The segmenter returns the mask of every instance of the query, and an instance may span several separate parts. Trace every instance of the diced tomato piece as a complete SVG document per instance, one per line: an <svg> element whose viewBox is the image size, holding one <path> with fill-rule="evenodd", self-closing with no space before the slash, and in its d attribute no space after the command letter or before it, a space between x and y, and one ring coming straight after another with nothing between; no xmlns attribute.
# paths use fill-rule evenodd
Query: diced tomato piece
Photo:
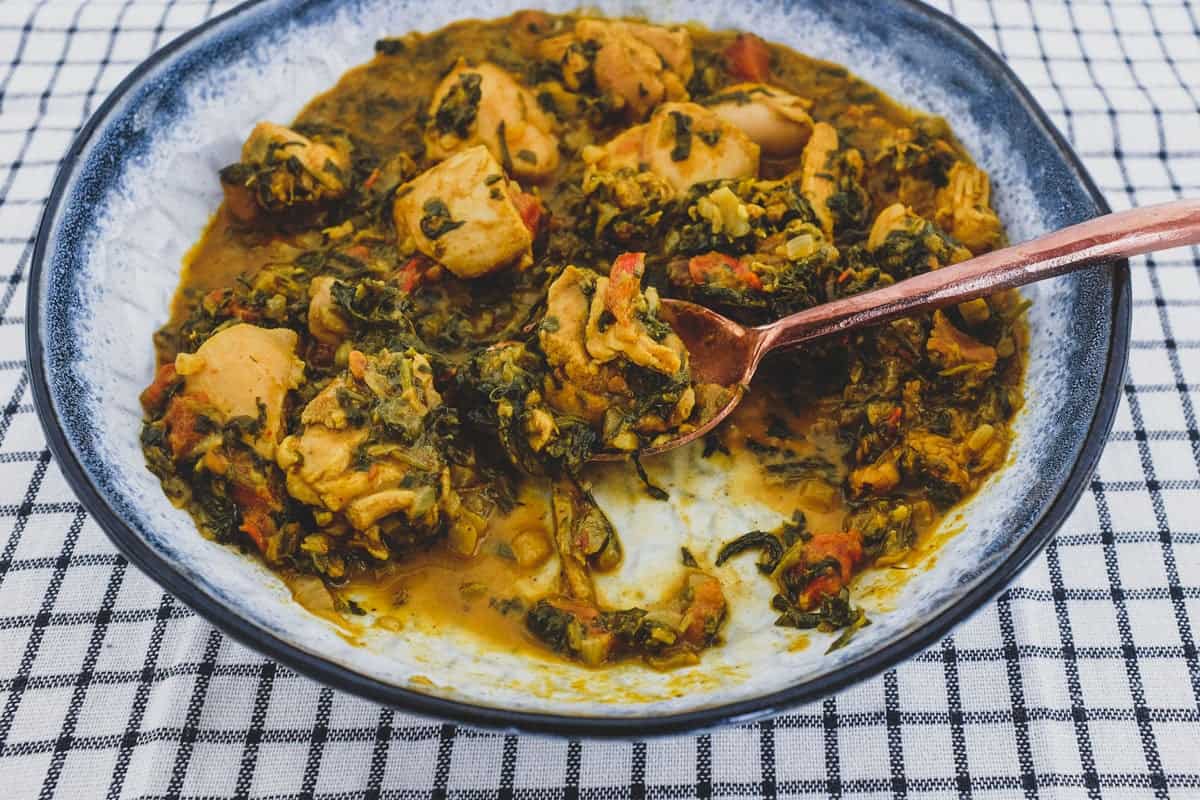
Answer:
<svg viewBox="0 0 1200 800"><path fill-rule="evenodd" d="M750 33L742 33L723 51L727 61L727 67L730 74L742 80L756 82L768 82L770 78L770 55L766 43L759 37Z"/></svg>
<svg viewBox="0 0 1200 800"><path fill-rule="evenodd" d="M762 281L744 262L731 256L716 252L712 252L691 258L688 264L689 275L696 284L716 283L728 285L731 279L734 284L757 290L762 290Z"/></svg>
<svg viewBox="0 0 1200 800"><path fill-rule="evenodd" d="M620 254L614 261L609 274L609 281L604 300L606 308L623 324L631 323L635 304L644 271L645 252L634 252Z"/></svg>
<svg viewBox="0 0 1200 800"><path fill-rule="evenodd" d="M363 380L367 366L366 356L360 351L352 349L348 355L348 368L351 373L357 380Z"/></svg>
<svg viewBox="0 0 1200 800"><path fill-rule="evenodd" d="M550 17L546 13L535 10L524 10L516 13L512 18L512 27L517 33L535 35L540 34L548 30L551 23Z"/></svg>
<svg viewBox="0 0 1200 800"><path fill-rule="evenodd" d="M624 281L628 278L633 278L640 286L640 280L644 272L645 252L628 252L620 255L615 259L610 269L610 281Z"/></svg>
<svg viewBox="0 0 1200 800"><path fill-rule="evenodd" d="M543 222L545 210L540 201L534 194L518 191L511 191L510 196L527 229L536 237Z"/></svg>
<svg viewBox="0 0 1200 800"><path fill-rule="evenodd" d="M365 244L357 244L345 249L344 254L360 261L364 261L368 259L370 255L370 250Z"/></svg>
<svg viewBox="0 0 1200 800"><path fill-rule="evenodd" d="M369 190L378 180L381 174L380 169L374 168L363 184L363 188Z"/></svg>
<svg viewBox="0 0 1200 800"><path fill-rule="evenodd" d="M720 581L710 575L694 576L691 583L692 598L684 616L681 638L694 645L701 646L706 643L710 634L717 626L726 613L726 602Z"/></svg>
<svg viewBox="0 0 1200 800"><path fill-rule="evenodd" d="M260 552L265 554L268 543L268 536L260 527L257 520L252 520L244 518L243 523L239 529L248 535Z"/></svg>
<svg viewBox="0 0 1200 800"><path fill-rule="evenodd" d="M763 286L761 280L758 275L751 270L743 261L739 260L737 266L734 271L739 280L751 289L762 290Z"/></svg>
<svg viewBox="0 0 1200 800"><path fill-rule="evenodd" d="M592 626L597 623L599 616L599 610L593 606L566 597L558 597L548 601L555 607L573 616L584 625Z"/></svg>
<svg viewBox="0 0 1200 800"><path fill-rule="evenodd" d="M171 400L163 419L167 430L167 438L173 457L177 460L191 452L204 436L203 432L198 429L198 421L201 416L200 409L207 404L207 399L200 395L176 395Z"/></svg>
<svg viewBox="0 0 1200 800"><path fill-rule="evenodd" d="M413 292L419 285L425 276L425 272L432 263L422 255L418 254L409 259L401 269L398 280L401 290L408 293Z"/></svg>
<svg viewBox="0 0 1200 800"><path fill-rule="evenodd" d="M232 498L241 512L242 523L239 529L250 537L261 553L266 554L270 537L276 532L275 522L271 515L272 499L270 495L251 486L235 482L232 485Z"/></svg>
<svg viewBox="0 0 1200 800"><path fill-rule="evenodd" d="M261 313L256 309L246 305L228 289L214 289L206 294L204 298L204 304L206 308L211 308L215 314L219 312L243 322L255 322L261 319Z"/></svg>
<svg viewBox="0 0 1200 800"><path fill-rule="evenodd" d="M823 598L837 595L847 585L854 574L854 570L863 557L862 538L858 530L852 530L844 532L833 532L814 535L805 545L803 562L794 568L802 570L829 558L835 559L839 567L837 573L827 571L810 581L797 600L797 605L803 610L809 610L817 606Z"/></svg>
<svg viewBox="0 0 1200 800"><path fill-rule="evenodd" d="M140 400L143 407L149 413L157 412L163 407L169 387L175 382L177 376L173 362L159 365L153 382L140 394Z"/></svg>

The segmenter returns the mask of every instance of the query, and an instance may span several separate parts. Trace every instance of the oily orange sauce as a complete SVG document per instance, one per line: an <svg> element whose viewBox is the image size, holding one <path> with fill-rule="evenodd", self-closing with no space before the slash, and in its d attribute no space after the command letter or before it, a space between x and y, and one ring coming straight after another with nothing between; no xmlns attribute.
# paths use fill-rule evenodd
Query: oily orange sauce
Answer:
<svg viewBox="0 0 1200 800"><path fill-rule="evenodd" d="M336 589L337 618L352 625L355 633L361 632L363 621L368 619L376 627L401 633L409 628L431 633L465 628L492 646L506 652L520 651L555 661L555 657L536 643L523 626L523 614L505 605L505 601L550 593L556 585L557 571L552 560L522 568L513 555L512 538L520 533L545 536L547 548L552 548L548 486L533 481L524 487L518 498L519 504L510 512L492 519L478 552L469 559L437 548L410 553L402 562L391 562L369 571L360 572ZM319 593L294 591L297 585L307 585L308 576L288 575L284 578L293 588L293 596L308 609L328 618L325 598Z"/></svg>
<svg viewBox="0 0 1200 800"><path fill-rule="evenodd" d="M521 490L518 507L492 519L478 553L468 559L434 548L352 575L341 587L325 588L314 576L282 575L300 604L340 626L352 640L369 624L390 631L466 629L496 649L559 661L524 629L523 614L505 606L511 597L535 597L553 593L558 578L554 557L539 565L521 567L512 556L512 539L522 531L543 535L553 551L548 486L532 479ZM798 509L805 513L810 531L841 530L848 509L839 485L844 475L846 446L837 440L821 402L793 409L767 386L757 384L720 432L729 454L713 453L712 460L729 471L729 496L769 508L784 519ZM502 63L528 57L530 45L520 27L503 20L489 23L461 22L422 39L406 55L379 57L345 74L334 88L312 100L296 119L298 123L338 125L384 153L417 146L422 134L414 116L425 107L439 78L461 54ZM156 340L160 362L173 359L178 348L175 334L207 292L250 279L269 264L290 263L295 254L322 244L321 231L261 233L237 227L223 204L185 259L180 287L172 304L170 320ZM772 44L774 81L785 89L815 101L813 118L834 123L868 161L879 151L884 136L913 122L914 114L839 67ZM780 480L769 475L748 442L791 450L796 458L818 456L838 468L837 480ZM957 530L939 532L936 515L918 524L918 546L908 561L928 567L938 544ZM910 569L890 569L869 579L873 598L891 597L914 572ZM557 174L542 190L542 198L553 212L559 203L558 185L581 167L577 160L564 158ZM697 48L720 52L735 34L692 29ZM708 554L743 531L714 531L701 525L696 535L710 535ZM763 163L763 174L786 172L792 165ZM803 634L793 639L792 650L808 647L809 637ZM779 421L790 431L786 437L772 434ZM656 598L671 587L648 588L647 595ZM630 469L631 491L641 491ZM646 461L652 476L655 463Z"/></svg>
<svg viewBox="0 0 1200 800"><path fill-rule="evenodd" d="M515 509L492 520L477 554L467 559L439 548L411 553L403 559L351 577L344 585L332 590L339 600L312 590L312 576L285 576L297 601L314 613L344 625L352 642L366 623L401 634L410 628L436 634L440 630L465 630L502 652L515 652L549 661L559 660L525 630L523 613L507 608L504 601L533 598L552 592L558 582L555 556L535 566L521 567L512 555L512 538L521 533L541 535L552 549L553 531L547 484L531 480L522 487ZM713 454L716 465L729 470L729 496L773 510L784 520L798 509L804 512L810 531L840 530L847 508L837 487L814 480L784 482L767 476L758 457L745 447L746 439L791 449L800 457L818 455L835 464L842 464L843 449L823 425L820 405L807 406L794 413L768 388L750 393L724 426L722 435L731 455ZM928 555L947 537L935 534L936 518L921 526L918 544L911 555L912 569L887 570L885 575L869 573L870 597L877 602L899 591L913 574L933 563ZM721 545L743 531L727 531L698 526L689 544L705 569ZM782 421L793 434L786 439L769 435L766 429ZM631 496L645 491L630 469L625 491ZM645 603L669 593L670 586L646 588ZM789 648L797 651L808 647L808 635L799 635ZM646 460L652 478L657 471L654 459ZM366 615L349 611L349 600ZM603 465L599 469L621 469L624 465Z"/></svg>

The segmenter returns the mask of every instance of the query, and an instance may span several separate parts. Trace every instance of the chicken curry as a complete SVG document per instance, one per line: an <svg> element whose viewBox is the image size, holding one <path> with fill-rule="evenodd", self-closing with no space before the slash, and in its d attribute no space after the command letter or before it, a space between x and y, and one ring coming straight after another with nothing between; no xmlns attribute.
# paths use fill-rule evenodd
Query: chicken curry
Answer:
<svg viewBox="0 0 1200 800"><path fill-rule="evenodd" d="M855 600L853 578L863 570L900 564L946 513L1004 464L1023 388L1024 302L1011 291L771 357L735 415L695 447L703 458L750 470L748 480L781 514L774 530L704 532L711 546L680 552L676 581L650 591L660 599L634 607L609 607L596 592L594 575L622 568L622 538L652 533L615 529L591 491L589 460L598 452L626 454L629 479L662 503L674 502L638 461L639 450L689 431L721 404L728 389L694 382L686 349L660 314L661 297L685 298L754 324L972 257L1005 242L985 174L974 165L943 120L901 107L842 68L741 33L533 11L375 42L375 57L316 98L288 125L262 121L250 131L238 159L217 174L226 198L187 260L169 320L157 334L158 373L143 394L145 458L172 501L192 514L202 534L260 557L315 611L389 627L402 607L589 666L635 659L660 668L692 663L721 640L731 604L722 583L727 561L753 553L763 578L775 584L773 608L744 609L791 628L839 631L835 647L869 620Z"/></svg>

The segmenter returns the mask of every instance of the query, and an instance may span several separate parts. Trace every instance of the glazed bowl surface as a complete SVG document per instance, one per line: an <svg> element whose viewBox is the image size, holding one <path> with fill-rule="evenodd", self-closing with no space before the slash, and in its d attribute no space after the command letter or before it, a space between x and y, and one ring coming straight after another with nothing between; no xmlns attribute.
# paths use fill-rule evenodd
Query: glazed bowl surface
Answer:
<svg viewBox="0 0 1200 800"><path fill-rule="evenodd" d="M663 673L632 665L600 671L493 649L464 633L414 627L351 638L299 607L279 580L256 561L200 537L187 513L172 507L142 460L138 393L151 379L155 362L150 336L165 320L184 255L221 199L216 170L237 159L241 140L258 119L286 121L350 67L371 59L374 39L415 29L431 31L457 19L497 17L527 6L530 0L464 0L451 4L393 0L253 0L177 39L133 71L82 130L58 177L35 245L27 319L29 358L35 401L53 452L80 499L122 551L143 571L226 632L266 654L335 687L415 712L491 726L585 735L648 735L723 723L781 711L867 677L932 643L1006 585L1051 537L1086 487L1111 423L1123 378L1129 335L1130 299L1127 262L1083 271L1023 290L1033 301L1026 405L1016 420L1011 462L942 525L945 542L935 556L871 609L874 622L842 649L826 655L824 639L798 649L795 634L773 627L766 582L756 579L751 562L723 567L734 601L724 646L707 653L698 666ZM604 0L589 5L604 13L752 31L804 53L845 65L901 102L946 117L971 154L992 175L995 207L1017 242L1106 212L1105 203L1073 153L1011 71L971 33L940 13L908 0L753 2L680 1L649 4ZM665 504L639 496L616 471L599 478L597 495L623 536L628 560L602 588L611 596L637 598L640 588L663 580L662 564L676 564L681 544L707 553L722 536L778 522L768 511L732 494L720 470L689 448L651 464L653 474L680 502ZM538 5L552 11L574 10L575 2L552 0Z"/></svg>

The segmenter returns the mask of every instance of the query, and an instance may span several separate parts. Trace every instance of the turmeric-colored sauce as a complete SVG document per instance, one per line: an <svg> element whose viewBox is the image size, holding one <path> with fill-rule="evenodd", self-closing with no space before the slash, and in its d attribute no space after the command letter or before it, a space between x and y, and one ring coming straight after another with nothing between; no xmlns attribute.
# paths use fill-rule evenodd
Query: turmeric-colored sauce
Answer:
<svg viewBox="0 0 1200 800"><path fill-rule="evenodd" d="M840 644L867 621L859 597L882 609L895 601L908 574L929 565L952 530L943 520L1007 461L1013 417L1020 408L1027 333L1021 297L1010 292L771 357L730 419L684 453L613 465L587 463L599 451L631 452L691 431L702 421L706 388L693 382L687 350L658 314L660 297L689 298L751 325L969 258L1004 244L1004 231L990 203L990 185L942 119L902 107L846 70L747 34L530 11L377 42L375 57L309 103L289 127L265 121L250 132L239 161L220 171L226 199L186 258L169 319L155 337L160 373L143 395L146 457L170 497L193 514L203 534L254 553L280 574L300 603L354 640L366 631L470 631L491 647L596 666L633 658L660 669L696 663L733 613L772 614L781 627L843 632ZM631 600L611 587L629 551L655 532L617 530L597 497L631 506L651 496L689 524L687 542ZM728 501L761 510L770 530L715 530L689 517L687 463L724 472ZM738 608L726 561L753 558L778 591L771 608ZM810 646L807 631L791 639L792 651Z"/></svg>

